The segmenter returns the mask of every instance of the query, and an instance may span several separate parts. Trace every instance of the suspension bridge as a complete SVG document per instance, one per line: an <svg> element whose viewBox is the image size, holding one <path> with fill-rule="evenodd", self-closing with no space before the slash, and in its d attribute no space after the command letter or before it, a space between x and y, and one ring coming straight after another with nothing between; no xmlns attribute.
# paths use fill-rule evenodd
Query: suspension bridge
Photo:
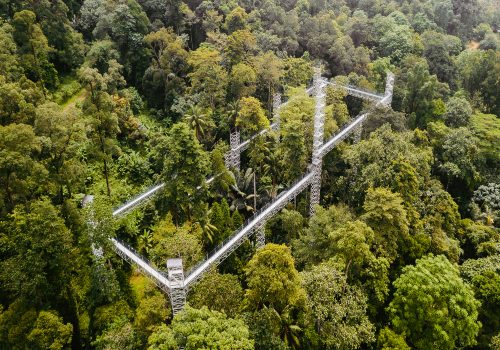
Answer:
<svg viewBox="0 0 500 350"><path fill-rule="evenodd" d="M362 90L352 86L347 86L328 81L321 76L319 68L314 75L313 85L305 91L315 97L315 108L312 159L305 174L287 189L283 191L272 201L260 209L227 239L218 246L199 263L188 272L184 273L182 259L167 259L167 273L157 269L132 248L114 238L110 240L118 255L131 264L135 266L169 296L174 314L180 311L185 304L187 291L208 271L222 262L255 233L257 247L263 246L265 242L264 229L266 222L282 209L303 191L310 186L310 213L313 214L315 206L319 204L321 184L322 160L332 149L350 135L356 132L360 133L362 125L370 113L364 113L356 117L325 142L323 129L326 101L326 87L330 85L336 88L344 90L347 94L375 103L375 106L391 106L394 82L394 75L388 71L386 81L385 94L379 94ZM230 134L230 150L224 155L227 168L240 168L240 154L250 146L252 140L265 134L270 130L280 130L280 111L289 101L281 104L281 97L278 93L274 98L273 105L273 122L269 129L265 129L241 143L239 132L235 131ZM156 194L166 184L162 183L153 187L116 209L113 213L114 217L120 216L136 208ZM216 175L206 180L207 185L215 179ZM94 253L99 250L93 248Z"/></svg>

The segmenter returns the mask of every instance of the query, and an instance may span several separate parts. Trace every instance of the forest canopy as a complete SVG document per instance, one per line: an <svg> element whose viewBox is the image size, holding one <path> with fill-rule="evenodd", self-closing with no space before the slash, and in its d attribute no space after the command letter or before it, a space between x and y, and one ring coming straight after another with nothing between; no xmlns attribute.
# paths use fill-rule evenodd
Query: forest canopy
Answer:
<svg viewBox="0 0 500 350"><path fill-rule="evenodd" d="M497 0L331 0L170 0L0 0L0 349L400 349L500 349L500 7ZM309 212L313 189L304 190L258 229L259 240L252 237L190 287L182 311L173 310L170 295L116 253L112 242L121 242L167 277L167 259L181 258L185 274L223 243L249 219L317 166L312 163L318 102L313 77L317 70L331 84L325 87L324 141L332 137L362 113L370 113L360 128L324 156L319 174L321 201ZM345 87L354 87L380 99L388 92L386 82L391 73L395 76L391 105L383 105L352 95ZM132 210L117 214L116 208L157 185L160 190ZM237 155L231 149L248 140L248 148Z"/></svg>

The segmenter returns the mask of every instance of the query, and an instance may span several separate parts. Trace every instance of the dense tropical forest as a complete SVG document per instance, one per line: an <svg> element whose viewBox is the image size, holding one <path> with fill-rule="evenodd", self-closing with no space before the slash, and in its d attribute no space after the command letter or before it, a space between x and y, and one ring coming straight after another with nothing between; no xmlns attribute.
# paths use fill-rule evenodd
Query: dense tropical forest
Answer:
<svg viewBox="0 0 500 350"><path fill-rule="evenodd" d="M0 349L399 349L500 349L500 3L489 0L0 0ZM321 67L324 78L383 94L388 70L396 75L391 108L373 105L330 85L327 89L324 134L327 140L363 110L371 112L358 139L348 138L323 158L321 205L309 216L309 190L305 190L265 225L266 245L258 249L251 238L189 290L185 308L174 317L168 295L114 252L109 237L127 243L159 270L166 271L166 259L180 257L187 272L248 219L306 173L311 160L315 98L304 91L312 83L314 67ZM241 154L241 170L224 167L231 132L238 130L243 140L270 126L276 92L289 102L280 110L281 126L252 140L249 149ZM161 192L127 215L112 217L113 209L155 184L165 182ZM88 205L81 205L90 194L94 200Z"/></svg>

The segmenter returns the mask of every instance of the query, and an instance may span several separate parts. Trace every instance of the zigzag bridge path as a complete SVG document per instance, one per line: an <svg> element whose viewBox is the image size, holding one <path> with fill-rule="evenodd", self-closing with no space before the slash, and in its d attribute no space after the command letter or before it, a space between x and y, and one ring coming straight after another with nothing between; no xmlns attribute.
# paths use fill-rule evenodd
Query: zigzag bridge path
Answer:
<svg viewBox="0 0 500 350"><path fill-rule="evenodd" d="M124 259L135 266L144 274L153 280L156 285L169 295L174 315L185 306L187 290L191 287L208 271L213 267L218 265L254 234L256 234L257 248L265 245L264 229L266 222L309 186L311 186L310 205L310 213L314 214L314 207L319 204L321 183L322 159L327 154L337 145L354 132L360 134L362 124L370 114L364 113L356 117L327 141L323 142L324 109L326 104L326 86L331 85L344 90L349 95L373 102L378 106L391 106L394 81L394 75L388 71L384 95L362 90L352 86L345 86L332 83L321 77L319 69L316 69L312 86L305 91L309 94L313 94L315 98L315 109L312 159L306 173L291 186L282 192L272 201L260 209L237 230L202 261L185 274L183 268L181 259L167 259L167 273L158 270L132 248L112 237L111 242L116 252ZM240 142L239 132L233 132L230 136L230 151L225 155L226 167L240 169L240 154L250 146L252 140L266 133L270 130L279 130L280 126L279 111L289 102L281 103L281 97L278 93L273 100L273 122L269 129L265 129L244 142ZM162 183L151 188L115 210L112 214L114 217L126 214L148 200L166 184ZM102 250L93 248L94 255L102 255ZM207 185L215 179L216 175L206 180Z"/></svg>

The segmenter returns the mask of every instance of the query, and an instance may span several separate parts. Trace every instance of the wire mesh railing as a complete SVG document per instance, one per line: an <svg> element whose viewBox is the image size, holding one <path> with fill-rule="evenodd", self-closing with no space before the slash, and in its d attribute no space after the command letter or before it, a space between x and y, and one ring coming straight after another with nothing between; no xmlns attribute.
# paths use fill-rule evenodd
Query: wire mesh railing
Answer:
<svg viewBox="0 0 500 350"><path fill-rule="evenodd" d="M217 254L222 255L222 251L230 249L230 244L237 244L240 239L248 238L253 232L254 228L258 227L260 222L266 221L270 215L279 210L301 192L305 188L307 187L312 177L312 173L306 173L287 190L281 192L276 199L268 203L255 212L252 217L248 218L235 232L235 233L221 242L208 253L205 255L203 260L189 270L186 275L186 283L196 278L197 276L192 277L193 274L200 274L205 270L209 268L212 264L208 264L204 269L200 270L201 267L208 261ZM241 237L237 237L243 230L248 231ZM213 262L218 263L217 258Z"/></svg>

